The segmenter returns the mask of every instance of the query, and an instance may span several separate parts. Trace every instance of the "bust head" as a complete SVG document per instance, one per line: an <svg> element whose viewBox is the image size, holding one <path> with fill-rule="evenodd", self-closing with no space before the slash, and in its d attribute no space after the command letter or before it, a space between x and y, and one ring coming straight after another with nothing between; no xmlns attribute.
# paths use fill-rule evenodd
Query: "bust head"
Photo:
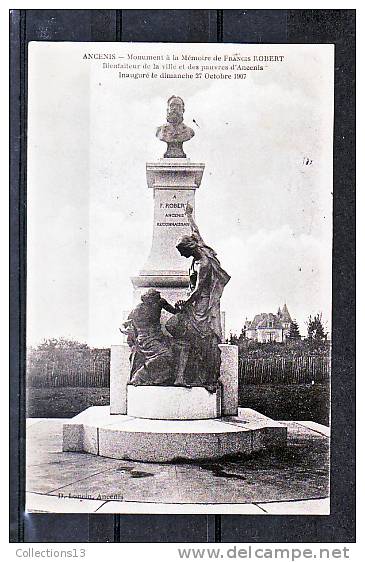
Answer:
<svg viewBox="0 0 365 562"><path fill-rule="evenodd" d="M191 139L194 135L193 129L187 126L183 122L184 106L184 102L181 97L173 95L167 100L167 124L161 126L157 128L156 135L160 140L167 143L167 149L164 155L164 158L186 158L183 148L183 143Z"/></svg>
<svg viewBox="0 0 365 562"><path fill-rule="evenodd" d="M173 95L168 99L167 104L167 122L173 125L180 125L183 121L184 106L184 102L181 97Z"/></svg>

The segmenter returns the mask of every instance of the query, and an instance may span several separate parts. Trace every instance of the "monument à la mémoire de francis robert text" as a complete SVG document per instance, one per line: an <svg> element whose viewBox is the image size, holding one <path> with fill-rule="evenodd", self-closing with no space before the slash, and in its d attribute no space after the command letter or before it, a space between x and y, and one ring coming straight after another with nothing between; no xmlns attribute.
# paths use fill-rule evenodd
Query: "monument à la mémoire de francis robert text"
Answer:
<svg viewBox="0 0 365 562"><path fill-rule="evenodd" d="M204 242L194 218L195 192L200 186L205 164L189 162L182 146L194 136L194 130L183 123L184 101L179 96L171 96L167 103L167 123L158 128L156 136L167 145L163 158L146 166L148 187L153 189L154 203L153 235L150 253L144 267L137 276L132 278L135 306L124 322L121 330L125 336L125 343L111 347L110 384L110 406L91 407L63 425L63 450L85 452L113 458L155 462L161 462L179 459L203 459L246 454L267 448L286 446L287 432L286 427L248 408L238 408L238 348L224 343L219 300L230 277L221 266L215 251ZM190 267L186 266L186 259L191 260Z"/></svg>

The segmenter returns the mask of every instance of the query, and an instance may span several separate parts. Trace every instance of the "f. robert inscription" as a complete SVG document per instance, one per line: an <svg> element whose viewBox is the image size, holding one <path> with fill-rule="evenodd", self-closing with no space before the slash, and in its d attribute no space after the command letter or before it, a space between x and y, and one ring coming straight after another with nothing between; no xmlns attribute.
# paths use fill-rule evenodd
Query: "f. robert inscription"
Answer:
<svg viewBox="0 0 365 562"><path fill-rule="evenodd" d="M184 211L186 207L186 203L181 203L161 202L159 206L161 210L164 209L180 209ZM189 223L185 221L186 222L156 222L156 226L171 227L184 227L189 226ZM185 218L185 212L181 213L165 213L165 219L170 218Z"/></svg>

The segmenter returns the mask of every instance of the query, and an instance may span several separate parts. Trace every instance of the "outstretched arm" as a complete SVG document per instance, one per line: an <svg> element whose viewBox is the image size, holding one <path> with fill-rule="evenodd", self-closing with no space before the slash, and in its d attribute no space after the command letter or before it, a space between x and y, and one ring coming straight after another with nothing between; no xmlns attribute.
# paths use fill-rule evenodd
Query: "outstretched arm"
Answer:
<svg viewBox="0 0 365 562"><path fill-rule="evenodd" d="M179 310L173 306L164 299L162 298L160 302L163 309L171 313L171 314L175 314L180 311Z"/></svg>
<svg viewBox="0 0 365 562"><path fill-rule="evenodd" d="M130 330L134 329L133 328L133 324L129 314L127 321L123 322L122 327L125 329L119 328L120 332L124 334L128 334Z"/></svg>
<svg viewBox="0 0 365 562"><path fill-rule="evenodd" d="M204 244L203 240L201 236L197 225L193 217L193 208L189 202L186 205L185 212L186 216L191 228L192 233L200 242Z"/></svg>

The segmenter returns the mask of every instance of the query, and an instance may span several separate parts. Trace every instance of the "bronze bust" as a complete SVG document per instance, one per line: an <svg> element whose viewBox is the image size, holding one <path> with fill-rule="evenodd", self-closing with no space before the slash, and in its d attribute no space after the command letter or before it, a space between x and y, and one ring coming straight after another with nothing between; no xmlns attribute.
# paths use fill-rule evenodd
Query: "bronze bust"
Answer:
<svg viewBox="0 0 365 562"><path fill-rule="evenodd" d="M183 123L184 101L179 96L172 96L168 99L167 106L167 124L158 127L156 135L160 140L167 143L167 149L164 155L164 158L186 158L183 148L183 143L191 139L195 134L192 128L188 127Z"/></svg>

